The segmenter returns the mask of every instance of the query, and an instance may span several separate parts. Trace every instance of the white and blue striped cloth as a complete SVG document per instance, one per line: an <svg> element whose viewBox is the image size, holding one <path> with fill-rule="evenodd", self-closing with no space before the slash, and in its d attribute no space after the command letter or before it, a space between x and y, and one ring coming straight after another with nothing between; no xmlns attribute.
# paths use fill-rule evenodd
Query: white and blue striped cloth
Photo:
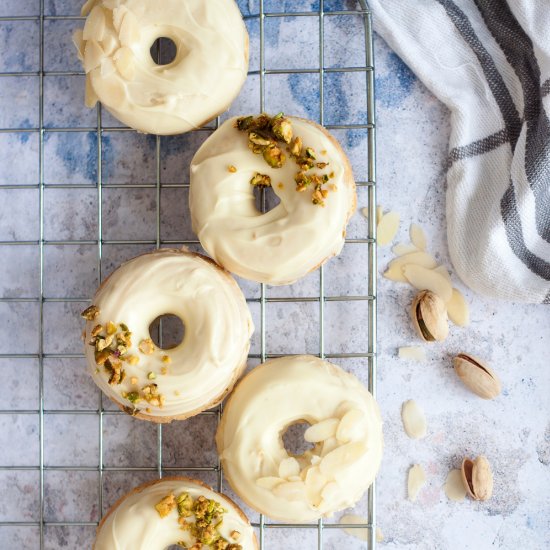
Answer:
<svg viewBox="0 0 550 550"><path fill-rule="evenodd" d="M415 72L426 85L451 111L452 128L449 149L447 204L448 239L452 262L460 278L474 290L484 295L514 301L550 304L550 2L545 0L369 0L376 30Z"/></svg>

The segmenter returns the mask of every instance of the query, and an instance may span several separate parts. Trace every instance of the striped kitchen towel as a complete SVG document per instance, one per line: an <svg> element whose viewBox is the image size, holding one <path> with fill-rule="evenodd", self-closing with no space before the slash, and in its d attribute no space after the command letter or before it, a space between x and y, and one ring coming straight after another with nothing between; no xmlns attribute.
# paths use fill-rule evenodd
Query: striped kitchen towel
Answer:
<svg viewBox="0 0 550 550"><path fill-rule="evenodd" d="M458 275L472 289L488 296L515 301L550 303L550 100L550 2L545 0L406 0L370 0L375 29L412 69L425 84L451 111L447 203L448 241L452 261Z"/></svg>

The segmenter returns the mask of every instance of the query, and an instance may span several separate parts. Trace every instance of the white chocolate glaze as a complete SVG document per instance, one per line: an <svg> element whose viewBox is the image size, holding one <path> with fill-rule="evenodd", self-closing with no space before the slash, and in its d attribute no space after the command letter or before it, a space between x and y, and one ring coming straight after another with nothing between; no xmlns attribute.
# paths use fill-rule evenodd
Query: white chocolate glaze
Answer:
<svg viewBox="0 0 550 550"><path fill-rule="evenodd" d="M227 479L237 494L254 509L275 519L294 523L315 520L354 505L373 482L381 461L383 446L382 421L376 401L358 379L332 364L312 356L289 356L268 361L254 369L239 383L226 405L216 437L218 449ZM316 441L314 448L297 457L291 457L282 444L282 436L288 427L301 421L311 424L304 438Z"/></svg>
<svg viewBox="0 0 550 550"><path fill-rule="evenodd" d="M82 13L88 16L83 31L76 31L74 41L87 74L87 106L92 107L98 99L117 118L127 125L145 133L162 134L183 133L198 127L225 111L239 92L247 75L248 63L248 34L235 0L110 0L97 0L85 5ZM151 57L150 48L159 37L171 38L178 50L175 59L167 65L157 65Z"/></svg>
<svg viewBox="0 0 550 550"><path fill-rule="evenodd" d="M290 284L341 251L344 242L346 225L356 206L355 185L348 160L338 143L322 127L300 118L288 117L292 122L294 135L302 138L305 147L311 147L316 151L319 161L331 163L325 170L315 169L312 173L335 172L330 184L336 185L336 191L330 192L324 208L311 203L311 193L297 192L294 178L298 170L291 158L280 169L271 168L262 157L249 151L247 134L234 128L235 118L228 120L204 142L195 155L191 165L190 205L193 228L206 251L221 265L230 271L244 278L273 285ZM254 188L249 182L256 172L271 176L273 191L281 202L269 212L262 214L255 206ZM233 173L228 170L231 164L238 170Z"/></svg>
<svg viewBox="0 0 550 550"><path fill-rule="evenodd" d="M98 318L86 323L86 342L90 341L92 328L98 324L105 326L109 321L126 324L132 334L132 344L127 353L139 357L139 363L135 365L124 362L126 377L120 385L108 385L109 374L96 365L93 346L85 345L88 369L96 384L112 399L124 406L131 406L130 402L122 397L122 392L132 392L152 382L156 383L165 400L163 407L152 407L145 401L136 404L140 418L162 422L195 414L215 404L235 382L245 365L253 326L245 299L232 277L209 260L199 255L172 249L162 249L130 260L117 269L100 287L92 302L101 310ZM157 350L150 356L138 350L141 341L150 338L149 326L159 315L172 314L180 317L185 327L184 339L178 346L167 350ZM162 362L163 354L172 360L167 365ZM153 381L147 378L151 371L157 376ZM167 374L161 374L163 366L167 368Z"/></svg>
<svg viewBox="0 0 550 550"><path fill-rule="evenodd" d="M200 496L219 502L227 511L223 516L223 521L219 529L220 535L230 542L236 542L242 546L242 550L257 550L257 543L253 529L242 512L233 502L223 495L213 491L200 482L184 478L167 478L160 481L138 487L116 504L108 513L99 528L93 550L163 550L180 541L186 542L191 548L193 540L188 531L183 531L178 523L178 511L173 509L167 517L161 518L154 507L157 503L170 494L178 495L186 491L194 500ZM231 537L233 530L240 533L239 541L234 541Z"/></svg>

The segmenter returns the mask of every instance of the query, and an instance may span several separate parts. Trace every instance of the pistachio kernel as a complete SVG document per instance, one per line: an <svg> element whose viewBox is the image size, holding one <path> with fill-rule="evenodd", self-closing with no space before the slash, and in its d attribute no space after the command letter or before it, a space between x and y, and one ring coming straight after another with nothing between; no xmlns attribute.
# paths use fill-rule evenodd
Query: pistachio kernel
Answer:
<svg viewBox="0 0 550 550"><path fill-rule="evenodd" d="M233 165L229 165L228 167L228 171L231 173L233 173L237 172L237 168Z"/></svg>
<svg viewBox="0 0 550 550"><path fill-rule="evenodd" d="M164 498L155 505L155 509L156 509L160 517L163 518L169 515L171 511L175 509L177 504L175 496L172 493Z"/></svg>
<svg viewBox="0 0 550 550"><path fill-rule="evenodd" d="M130 381L132 385L136 385L138 382L138 378L134 376L135 377L131 377Z"/></svg>
<svg viewBox="0 0 550 550"><path fill-rule="evenodd" d="M262 147L266 147L272 145L273 145L273 141L260 135L252 131L249 135L249 140L252 144L257 145Z"/></svg>
<svg viewBox="0 0 550 550"><path fill-rule="evenodd" d="M138 348L141 352L147 355L151 355L155 350L155 345L151 338L147 338L142 340L139 345Z"/></svg>
<svg viewBox="0 0 550 550"><path fill-rule="evenodd" d="M170 364L172 362L172 358L171 357L167 355L163 355L161 359L163 363L168 364Z"/></svg>
<svg viewBox="0 0 550 550"><path fill-rule="evenodd" d="M112 321L108 321L108 322L106 325L106 331L107 335L114 335L117 331L117 326Z"/></svg>
<svg viewBox="0 0 550 550"><path fill-rule="evenodd" d="M93 338L94 337L98 335L102 332L103 328L102 325L98 324L91 330L90 334Z"/></svg>
<svg viewBox="0 0 550 550"><path fill-rule="evenodd" d="M126 357L125 356L125 360L131 365L134 365L138 364L139 360L139 356L131 355Z"/></svg>
<svg viewBox="0 0 550 550"><path fill-rule="evenodd" d="M124 332L128 332L129 331L128 326L124 323L119 323L119 325L120 329Z"/></svg>
<svg viewBox="0 0 550 550"><path fill-rule="evenodd" d="M276 146L272 145L273 146L266 147L263 152L263 157L269 166L273 168L281 168L284 164L286 160L286 157L280 148Z"/></svg>
<svg viewBox="0 0 550 550"><path fill-rule="evenodd" d="M307 147L305 151L306 156L307 158L315 160L316 159L316 155L314 149L310 148L312 147Z"/></svg>
<svg viewBox="0 0 550 550"><path fill-rule="evenodd" d="M147 376L148 379L151 380L157 379L156 378L156 374L154 372L150 371Z"/></svg>
<svg viewBox="0 0 550 550"><path fill-rule="evenodd" d="M82 312L81 315L84 319L89 320L94 320L99 316L100 312L99 308L95 305L91 305Z"/></svg>
<svg viewBox="0 0 550 550"><path fill-rule="evenodd" d="M250 179L250 184L257 187L270 187L271 185L271 179L269 175L261 174L257 172L256 172L254 176Z"/></svg>
<svg viewBox="0 0 550 550"><path fill-rule="evenodd" d="M298 136L293 139L289 148L289 151L292 157L298 157L301 155L303 143L301 138Z"/></svg>
<svg viewBox="0 0 550 550"><path fill-rule="evenodd" d="M293 134L292 124L290 120L284 117L282 113L273 118L271 124L271 128L275 137L287 144L291 142Z"/></svg>

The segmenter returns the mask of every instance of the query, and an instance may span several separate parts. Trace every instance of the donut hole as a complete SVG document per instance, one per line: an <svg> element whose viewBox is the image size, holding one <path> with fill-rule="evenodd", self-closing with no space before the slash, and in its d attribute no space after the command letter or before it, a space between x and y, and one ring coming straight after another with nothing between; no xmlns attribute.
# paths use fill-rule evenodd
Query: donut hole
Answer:
<svg viewBox="0 0 550 550"><path fill-rule="evenodd" d="M255 186L253 190L254 191L255 203L256 207L259 212L264 213L268 212L277 206L281 202L279 197L277 196L272 187L262 188Z"/></svg>
<svg viewBox="0 0 550 550"><path fill-rule="evenodd" d="M166 350L173 349L182 343L185 335L185 326L180 317L172 314L165 314L160 316L159 316L150 324L149 329L150 337L158 348Z"/></svg>
<svg viewBox="0 0 550 550"><path fill-rule="evenodd" d="M177 58L177 47L175 42L171 39L167 37L159 37L152 43L150 50L151 56L154 62L158 65L169 65Z"/></svg>
<svg viewBox="0 0 550 550"><path fill-rule="evenodd" d="M287 427L282 436L282 440L284 448L290 456L298 457L302 455L307 451L315 448L315 444L305 441L304 436L305 431L311 426L307 421L299 421L301 422L294 423Z"/></svg>

